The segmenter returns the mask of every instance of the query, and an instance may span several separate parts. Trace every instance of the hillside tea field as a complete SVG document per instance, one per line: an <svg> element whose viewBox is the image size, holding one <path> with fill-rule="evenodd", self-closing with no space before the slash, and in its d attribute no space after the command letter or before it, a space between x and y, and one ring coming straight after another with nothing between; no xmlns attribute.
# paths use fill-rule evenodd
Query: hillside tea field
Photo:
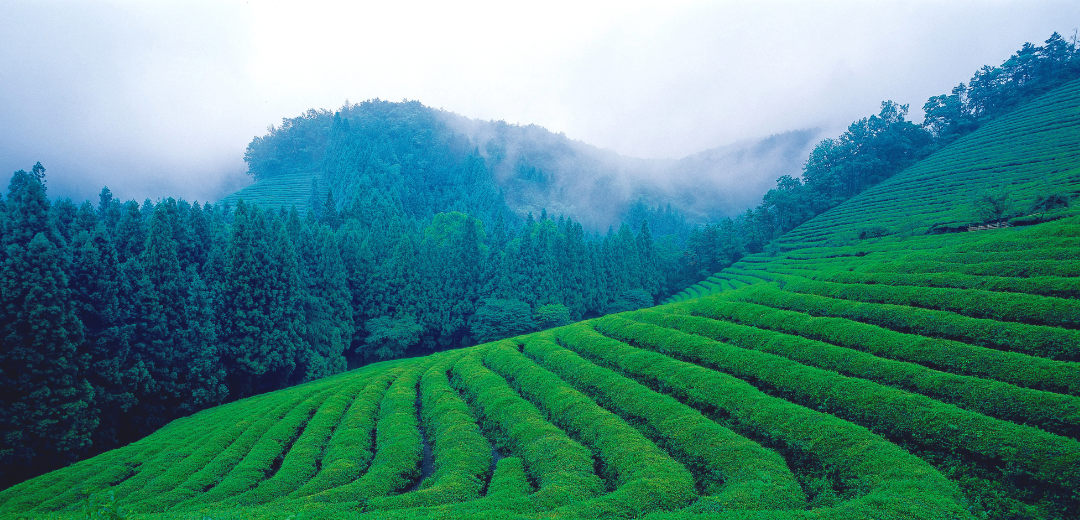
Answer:
<svg viewBox="0 0 1080 520"><path fill-rule="evenodd" d="M242 200L250 204L257 204L265 208L279 209L283 207L287 209L295 206L301 213L306 212L310 200L324 201L327 196L328 188L320 182L319 175L313 172L283 174L256 182L223 198L219 203L235 206L238 201Z"/></svg>
<svg viewBox="0 0 1080 520"><path fill-rule="evenodd" d="M1080 317L1080 219L1073 218L1028 227L920 237L889 237L854 246L801 248L774 257L753 255L704 284L712 295L455 351L383 364L207 410L176 422L143 440L0 492L0 509L6 517L82 518L87 504L118 509L133 518L312 518L350 516L381 518L982 518L1076 518L1080 511Z"/></svg>

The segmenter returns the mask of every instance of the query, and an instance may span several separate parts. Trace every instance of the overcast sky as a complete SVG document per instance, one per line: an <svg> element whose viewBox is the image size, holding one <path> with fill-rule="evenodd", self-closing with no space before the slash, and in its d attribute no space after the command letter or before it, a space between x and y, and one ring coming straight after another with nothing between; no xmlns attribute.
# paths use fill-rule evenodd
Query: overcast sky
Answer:
<svg viewBox="0 0 1080 520"><path fill-rule="evenodd" d="M838 134L850 121L876 112L882 99L911 104L913 119L921 120L921 106L929 96L945 93L984 64L999 64L1026 41L1040 43L1056 30L1070 38L1080 23L1080 1L804 2L534 2L364 2L63 2L0 0L0 175L41 162L48 169L49 195L93 199L104 184L125 200L171 196L211 201L248 182L242 157L246 144L268 126L312 108L337 108L345 101L412 99L470 117L540 125L575 139L639 158L676 158L708 148L800 128L822 127Z"/></svg>

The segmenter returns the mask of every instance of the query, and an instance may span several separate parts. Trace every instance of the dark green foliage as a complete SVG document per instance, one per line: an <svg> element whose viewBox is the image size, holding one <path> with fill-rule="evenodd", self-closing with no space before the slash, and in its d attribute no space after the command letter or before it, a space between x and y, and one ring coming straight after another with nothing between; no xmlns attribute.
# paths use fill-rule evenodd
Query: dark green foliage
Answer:
<svg viewBox="0 0 1080 520"><path fill-rule="evenodd" d="M542 330L565 325L571 322L569 310L565 305L559 304L551 304L541 306L536 310L535 321L538 330Z"/></svg>
<svg viewBox="0 0 1080 520"><path fill-rule="evenodd" d="M423 329L411 315L400 315L394 318L380 317L368 321L365 326L368 333L363 352L365 358L374 358L380 360L390 359L400 357L408 346L416 343Z"/></svg>
<svg viewBox="0 0 1080 520"><path fill-rule="evenodd" d="M49 205L43 185L44 168L38 162L32 173L16 172L7 201L8 225L0 244L3 248L3 269L0 277L0 398L0 488L73 461L88 449L97 420L92 408L94 392L87 380L87 357L84 353L83 328L72 302L66 273L68 253L66 244L49 219Z"/></svg>
<svg viewBox="0 0 1080 520"><path fill-rule="evenodd" d="M79 353L84 341L81 324L74 311L63 270L61 252L40 232L26 244L5 240L6 246L0 289L5 304L0 313L0 386L0 463L4 485L75 460L89 446L91 433L96 426L96 419L91 410L93 390L86 378L86 358Z"/></svg>
<svg viewBox="0 0 1080 520"><path fill-rule="evenodd" d="M283 228L276 226L272 235L263 212L256 207L250 211L242 202L237 206L230 237L224 284L221 294L215 297L220 306L219 337L224 353L223 357L230 375L230 392L242 396L258 391L265 380L283 381L290 377L296 368L299 355L305 351L302 339L302 304L295 256L291 252L291 244L285 237Z"/></svg>
<svg viewBox="0 0 1080 520"><path fill-rule="evenodd" d="M761 208L696 230L685 229L676 213L641 204L616 231L589 237L579 223L545 212L517 222L491 188L487 159L505 152L495 141L483 157L417 104L367 103L335 114L311 112L252 144L249 164L266 174L251 191L271 192L271 179L304 178L300 210L232 203L202 206L172 199L122 205L103 189L98 206L44 198L44 167L16 173L0 208L5 378L3 420L3 478L127 442L163 424L158 433L0 492L0 515L69 518L93 501L105 513L129 512L154 518L278 518L282 516L402 518L634 517L673 518L1076 518L1080 427L1077 308L1080 232L1069 205L1075 189L1078 84L1070 83L1013 110L1009 97L980 97L979 129L948 144L967 124L907 123L904 108L891 103L816 149L802 179L784 176ZM1036 213L1010 220L1027 227L956 234L972 223L970 194L994 186ZM351 364L465 345L553 326L531 336L333 375ZM677 295L694 301L566 326L567 321L647 307L680 283L708 278ZM552 179L544 160L516 157L515 182L540 187ZM1034 46L1010 66L1034 79L1048 62ZM186 416L229 397L240 401ZM289 390L250 396L318 378ZM832 207L782 237L778 234Z"/></svg>
<svg viewBox="0 0 1080 520"><path fill-rule="evenodd" d="M498 339L527 333L536 329L536 323L533 317L531 309L527 303L517 300L485 299L471 319L470 332L478 342L486 342Z"/></svg>
<svg viewBox="0 0 1080 520"><path fill-rule="evenodd" d="M976 222L987 223L998 223L1012 215L1013 209L1013 205L1010 192L1000 190L996 192L985 192L977 196L973 202L972 207L973 215Z"/></svg>
<svg viewBox="0 0 1080 520"><path fill-rule="evenodd" d="M90 231L81 231L73 244L73 257L71 275L68 281L76 314L83 325L86 342L85 350L89 355L87 378L94 388L94 405L101 421L93 436L94 450L103 450L115 447L119 439L119 427L121 418L137 401L133 393L135 377L132 373L132 363L128 362L132 327L127 324L125 311L121 305L121 294L127 291L115 250L104 227L96 221Z"/></svg>

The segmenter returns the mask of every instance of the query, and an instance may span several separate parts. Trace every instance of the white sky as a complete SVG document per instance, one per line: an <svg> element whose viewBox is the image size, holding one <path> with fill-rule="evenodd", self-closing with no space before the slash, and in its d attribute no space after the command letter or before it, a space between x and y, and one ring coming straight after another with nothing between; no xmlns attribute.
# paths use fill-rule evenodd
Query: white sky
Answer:
<svg viewBox="0 0 1080 520"><path fill-rule="evenodd" d="M1080 2L908 2L533 2L188 2L35 2L0 1L0 175L31 167L38 159L47 167L51 194L93 199L104 184L122 198L182 196L191 200L214 200L246 181L242 156L247 143L269 125L312 108L337 108L345 101L413 99L470 117L540 125L578 140L637 157L679 157L712 147L799 128L824 127L837 134L853 120L876 112L882 99L911 104L911 117L921 119L921 106L930 95L945 93L984 64L998 65L1026 41L1040 44L1055 30L1070 38L1080 23Z"/></svg>

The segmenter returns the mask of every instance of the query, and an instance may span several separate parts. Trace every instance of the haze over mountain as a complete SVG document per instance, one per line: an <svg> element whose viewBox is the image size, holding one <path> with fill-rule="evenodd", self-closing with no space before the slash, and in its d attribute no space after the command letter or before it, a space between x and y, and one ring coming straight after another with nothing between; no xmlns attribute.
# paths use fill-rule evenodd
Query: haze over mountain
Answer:
<svg viewBox="0 0 1080 520"><path fill-rule="evenodd" d="M917 119L919 103L967 79L972 70L1014 52L1020 41L1039 42L1054 30L1070 38L1080 16L1077 2L896 2L805 4L779 2L747 4L722 2L486 4L403 2L341 6L333 2L44 2L16 0L0 4L0 143L0 171L12 172L40 161L48 168L52 195L92 200L104 184L123 200L180 196L190 200L214 200L246 184L243 147L270 124L313 107L337 107L346 99L412 99L473 118L537 125L601 148L638 158L674 159L730 143L752 141L791 130L820 127L835 136L852 120L874 112L882 99L911 104Z"/></svg>
<svg viewBox="0 0 1080 520"><path fill-rule="evenodd" d="M763 139L713 148L679 159L644 159L626 156L554 133L536 125L518 126L499 121L478 121L443 111L444 120L453 128L467 135L494 171L496 181L505 191L508 205L517 212L565 214L597 228L617 225L630 203L641 200L652 206L670 204L694 223L735 215L754 205L766 191L774 186L778 177L799 172L810 150L822 135L821 129L790 131Z"/></svg>

